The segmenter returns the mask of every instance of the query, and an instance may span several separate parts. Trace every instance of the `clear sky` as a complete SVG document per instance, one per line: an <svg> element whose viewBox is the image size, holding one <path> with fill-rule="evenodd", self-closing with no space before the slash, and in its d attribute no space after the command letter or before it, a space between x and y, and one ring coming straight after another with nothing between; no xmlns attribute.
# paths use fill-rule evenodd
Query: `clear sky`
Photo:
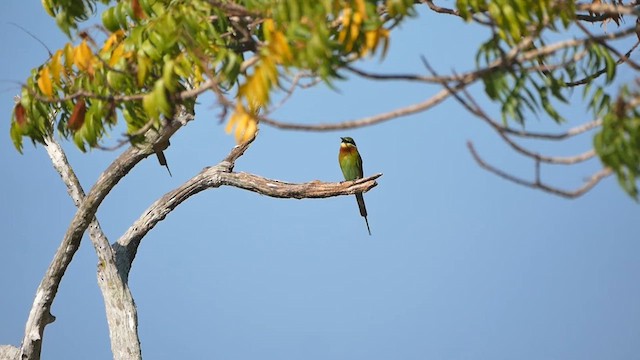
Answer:
<svg viewBox="0 0 640 360"><path fill-rule="evenodd" d="M292 182L342 180L337 161L339 136L352 136L360 147L366 174L383 173L378 186L365 195L373 237L369 237L353 196L316 200L280 200L232 188L211 189L188 200L145 237L131 272L130 285L138 307L143 355L148 359L216 358L221 359L640 359L640 238L637 231L640 208L610 177L581 199L567 200L509 183L477 167L464 145L470 138L487 160L518 175L532 177L533 163L513 153L490 129L464 111L455 101L449 100L428 112L357 130L325 133L292 132L263 127L258 139L236 165L236 170ZM27 145L23 156L13 149L8 132L13 99L28 72L47 59L47 50L10 22L28 29L54 50L67 41L36 1L0 1L0 110L5 122L0 137L1 186L4 190L0 208L0 344L19 344L37 286L76 210L43 148ZM218 122L211 97L204 97L195 120L177 134L166 154L174 177L149 157L112 191L97 214L110 242L114 242L153 201L226 155L235 142ZM43 359L107 359L111 357L103 302L95 279L96 255L86 236L63 281L51 310L58 320L45 329ZM423 54L438 71L464 71L472 67L475 49L487 34L452 17L422 12L423 16L406 24L392 38L390 52L384 64L375 59L359 66L379 71L424 72L419 56ZM335 122L377 113L424 100L440 90L436 86L358 80L336 82L338 92L323 87L298 93L273 117L302 123ZM84 155L68 142L64 147L86 190L118 152L93 151ZM600 166L597 160L577 167L543 167L543 177L558 186L573 188ZM567 126L559 127L544 118L531 117L529 128L555 132L591 119L575 106L569 109ZM561 144L540 144L537 148L549 154L568 155L588 150L592 134ZM620 68L621 78L631 71ZM482 102L490 110L496 106Z"/></svg>

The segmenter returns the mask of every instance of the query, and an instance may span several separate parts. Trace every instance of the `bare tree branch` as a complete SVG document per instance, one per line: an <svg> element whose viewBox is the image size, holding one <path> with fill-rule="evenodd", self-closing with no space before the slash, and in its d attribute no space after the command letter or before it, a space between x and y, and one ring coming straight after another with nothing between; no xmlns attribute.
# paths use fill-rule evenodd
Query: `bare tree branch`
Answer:
<svg viewBox="0 0 640 360"><path fill-rule="evenodd" d="M315 181L300 184L290 183L265 178L254 174L233 172L234 163L244 152L254 139L253 138L240 145L236 146L224 160L215 166L208 167L177 188L167 193L151 205L143 214L120 238L113 246L115 250L119 268L127 276L137 252L140 243L146 234L150 231L174 209L193 195L205 190L222 186L231 186L271 197L300 199L307 198L322 198L366 192L377 185L376 180L383 174L378 174L358 180L335 183L330 183Z"/></svg>
<svg viewBox="0 0 640 360"><path fill-rule="evenodd" d="M123 360L134 359L141 359L141 351L138 331L137 312L133 298L127 282L120 276L116 264L114 252L95 215L88 226L89 235L98 257L97 277L99 286L103 295L111 342L111 348L114 358ZM80 183L67 159L63 150L53 137L48 137L44 146L56 170L60 175L67 188L69 194L78 208L84 199L85 195Z"/></svg>
<svg viewBox="0 0 640 360"><path fill-rule="evenodd" d="M454 94L454 96L463 106L466 109L473 114L487 123L491 128L495 130L502 139L504 141L517 152L536 161L538 167L540 162L543 162L553 164L559 164L570 165L585 161L592 158L596 155L595 150L591 149L581 154L567 157L553 156L548 156L533 152L516 143L505 133L504 129L505 127L498 125L498 122L490 118L482 109L469 93L465 91L464 92L469 102L465 100L458 94Z"/></svg>
<svg viewBox="0 0 640 360"><path fill-rule="evenodd" d="M457 92L452 92L455 99L468 111L485 122L498 133L501 138L516 151L528 157L535 159L538 167L540 162L556 164L563 164L567 165L585 161L595 156L595 151L592 149L578 155L569 157L563 157L547 156L532 152L513 141L508 134L514 131L507 127L499 124L496 120L492 119L480 106L466 89L463 89L462 92L468 100L466 100ZM531 133L522 131L517 134L527 137L536 137L540 138L542 134L538 133ZM423 57L423 62L425 66L435 77L437 73ZM453 91L445 81L441 84L450 91ZM578 130L590 129L592 125L586 124L590 126L583 126ZM580 133L573 129L572 136ZM564 133L565 137L569 136L569 131Z"/></svg>
<svg viewBox="0 0 640 360"><path fill-rule="evenodd" d="M506 132L505 127L498 124L498 122L490 118L468 92L463 88L462 93L466 96L466 100L457 92L452 92L455 99L468 111L485 122L498 133L501 138L517 152L534 160L535 162L535 181L531 182L521 179L489 165L479 157L472 144L469 140L468 146L475 160L482 167L512 182L525 186L540 189L558 195L571 198L579 196L593 187L599 181L601 177L596 177L593 183L588 182L582 187L574 191L567 191L552 187L540 181L540 162L570 165L590 159L596 155L595 150L591 149L579 155L568 157L545 156L528 150L510 139ZM592 125L588 123L587 126L583 126L577 130L569 131L574 135L590 129ZM433 76L439 76L428 62L423 58L424 65ZM441 85L450 91L452 90L445 81ZM520 134L528 134L526 131ZM565 135L570 136L568 131ZM607 175L611 173L609 169Z"/></svg>
<svg viewBox="0 0 640 360"><path fill-rule="evenodd" d="M595 120L573 127L564 132L556 133L544 133L513 129L507 126L504 126L492 120L491 126L499 127L501 131L507 134L527 138L533 138L551 140L563 140L583 133L598 127L602 125L602 119L595 119Z"/></svg>
<svg viewBox="0 0 640 360"><path fill-rule="evenodd" d="M451 15L461 17L460 12L457 10L441 7L434 4L432 0L416 0L417 3L425 3L433 11L437 13ZM494 25L492 21L479 18L477 15L473 15L473 20L478 23L484 25L490 25L488 26Z"/></svg>
<svg viewBox="0 0 640 360"><path fill-rule="evenodd" d="M576 5L577 10L582 11L586 11L594 13L601 13L605 14L614 15L631 14L640 15L640 10L634 8L633 4L628 5L624 5L601 3L580 3Z"/></svg>
<svg viewBox="0 0 640 360"><path fill-rule="evenodd" d="M616 62L616 66L625 63L631 67L636 70L640 70L640 65L639 65L630 59L631 53L640 45L640 41L636 42L625 54L622 54L616 49L611 46L603 40L596 40L595 41L605 47L618 56L618 60ZM573 87L577 86L584 85L604 74L608 71L606 66L595 73L588 76L582 79L570 82L566 82L565 86ZM584 32L591 38L595 38L595 36L588 31L584 25L577 23L578 27Z"/></svg>
<svg viewBox="0 0 640 360"><path fill-rule="evenodd" d="M536 175L536 181L531 181L525 180L501 170L485 162L479 155L475 149L471 141L467 141L467 145L475 161L483 168L508 181L527 187L541 190L563 197L571 199L579 197L587 192L603 179L612 174L612 170L609 168L604 168L595 173L586 180L583 185L573 190L566 190L550 186L544 183L539 180L539 174Z"/></svg>
<svg viewBox="0 0 640 360"><path fill-rule="evenodd" d="M306 124L284 122L261 116L259 122L281 129L304 131L331 131L349 129L373 125L393 119L422 112L438 104L452 94L450 90L460 91L486 74L502 69L511 65L515 62L521 63L534 60L542 56L547 56L563 49L580 45L594 41L601 41L617 39L635 33L635 26L613 33L606 34L580 39L571 39L525 51L532 43L532 37L524 37L521 41L502 57L494 61L486 67L473 71L449 77L432 76L428 77L410 74L373 74L351 67L344 68L359 75L380 80L402 80L444 83L449 82L458 82L449 89L444 89L430 98L422 102L377 115L334 123Z"/></svg>
<svg viewBox="0 0 640 360"><path fill-rule="evenodd" d="M349 129L360 127L368 126L384 122L393 119L410 115L424 111L442 102L451 94L449 90L443 89L432 97L422 102L377 115L336 123L305 124L281 122L264 117L260 117L260 123L266 124L273 127L289 130L308 131L331 131ZM452 91L458 91L471 83L476 79L461 83L452 87Z"/></svg>
<svg viewBox="0 0 640 360"><path fill-rule="evenodd" d="M140 147L131 147L124 152L104 171L83 201L70 224L66 233L49 267L38 288L25 328L25 333L21 348L21 359L39 359L40 357L44 328L55 320L50 310L59 285L65 272L80 244L81 239L90 222L94 217L98 207L113 187L141 160L154 153L154 144L168 140L182 125L180 121L173 121L159 132L151 131L146 135L147 144Z"/></svg>
<svg viewBox="0 0 640 360"><path fill-rule="evenodd" d="M460 17L460 12L457 10L441 7L437 5L434 4L432 0L423 0L420 2L427 4L428 7L433 11L438 13L452 15Z"/></svg>
<svg viewBox="0 0 640 360"><path fill-rule="evenodd" d="M245 151L246 151L256 138L258 134L258 130L252 135L253 136L241 144L235 146L224 160L224 161L229 163L229 171L233 171L234 166L237 159L243 155Z"/></svg>

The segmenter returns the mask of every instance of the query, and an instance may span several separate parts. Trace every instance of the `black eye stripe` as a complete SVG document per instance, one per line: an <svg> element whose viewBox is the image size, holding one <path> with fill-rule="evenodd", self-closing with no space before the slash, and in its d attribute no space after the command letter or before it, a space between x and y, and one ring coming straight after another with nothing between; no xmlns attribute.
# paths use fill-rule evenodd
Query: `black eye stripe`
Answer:
<svg viewBox="0 0 640 360"><path fill-rule="evenodd" d="M346 138L341 138L341 139L343 143L350 144L356 146L355 143L355 142L352 138L348 137L344 137Z"/></svg>

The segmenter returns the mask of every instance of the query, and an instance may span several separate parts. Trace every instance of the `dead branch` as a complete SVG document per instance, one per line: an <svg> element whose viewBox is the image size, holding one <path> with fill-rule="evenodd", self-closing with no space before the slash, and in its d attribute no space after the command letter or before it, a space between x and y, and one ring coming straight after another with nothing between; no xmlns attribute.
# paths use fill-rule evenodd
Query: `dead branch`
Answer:
<svg viewBox="0 0 640 360"><path fill-rule="evenodd" d="M571 199L579 197L587 192L603 179L612 174L612 170L606 167L591 175L583 184L583 185L573 190L566 190L551 186L540 181L537 174L535 181L529 181L515 176L497 168L489 164L481 158L475 149L471 141L467 141L467 145L474 159L478 164L479 166L500 177L516 184L535 189L541 190L563 197Z"/></svg>
<svg viewBox="0 0 640 360"><path fill-rule="evenodd" d="M586 123L573 127L564 132L556 133L545 133L514 129L500 124L493 120L491 125L500 128L500 130L506 134L527 138L531 138L551 140L563 140L583 133L598 127L602 125L602 119L596 119Z"/></svg>
<svg viewBox="0 0 640 360"><path fill-rule="evenodd" d="M225 160L214 166L206 168L179 187L167 193L151 205L143 214L120 238L113 246L116 250L119 269L126 269L125 277L127 276L141 241L147 233L151 230L173 210L193 195L205 190L222 186L228 186L246 190L270 197L299 199L308 198L324 198L366 192L377 185L376 180L383 174L378 174L358 180L333 183L314 181L298 184L269 179L254 174L233 172L234 163L250 145L253 139L252 139L234 148Z"/></svg>
<svg viewBox="0 0 640 360"><path fill-rule="evenodd" d="M178 121L173 121L159 132L151 131L146 134L146 145L139 147L130 147L117 158L101 175L81 204L72 220L64 237L46 273L38 287L25 329L21 350L21 359L40 359L44 328L56 319L50 312L51 306L56 295L58 287L66 270L79 246L82 237L89 224L94 217L98 207L109 192L136 164L148 156L154 153L153 145L167 140L183 125Z"/></svg>
<svg viewBox="0 0 640 360"><path fill-rule="evenodd" d="M443 89L432 97L422 102L377 115L335 123L306 124L282 122L264 117L260 117L260 122L276 128L289 130L308 131L331 131L349 129L360 127L368 126L384 122L393 119L410 115L424 111L442 102L451 94L449 90ZM452 87L453 91L457 91L467 86L477 79L466 82L462 82L456 86Z"/></svg>
<svg viewBox="0 0 640 360"><path fill-rule="evenodd" d="M517 152L527 157L534 159L539 167L539 162L554 164L559 164L570 165L585 161L594 157L595 155L595 150L591 149L581 154L567 157L551 156L542 155L527 149L513 141L505 132L503 126L500 126L496 120L490 118L468 92L462 91L469 101L464 99L458 94L453 94L457 101L462 104L464 108L474 115L486 122L491 128L495 130L502 139L504 141L513 149Z"/></svg>
<svg viewBox="0 0 640 360"><path fill-rule="evenodd" d="M103 296L111 343L111 349L115 359L141 359L141 351L138 333L137 310L127 282L120 275L116 265L114 252L95 215L91 220L88 229L89 236L98 257L97 278ZM56 170L60 175L70 196L78 208L84 199L85 194L61 146L56 142L54 137L48 137L44 146Z"/></svg>
<svg viewBox="0 0 640 360"><path fill-rule="evenodd" d="M509 181L525 186L540 189L558 195L570 198L579 196L590 189L599 181L600 177L596 177L593 183L588 182L582 187L574 191L567 191L552 187L540 181L540 163L543 162L554 164L562 164L569 165L588 160L592 158L596 155L595 150L591 149L581 154L569 157L546 156L531 151L521 146L509 138L505 130L505 127L498 124L498 122L490 118L474 99L469 92L464 89L460 91L465 95L466 99L461 96L458 92L451 92L455 99L468 111L488 124L491 128L495 130L501 138L517 152L535 161L535 181L531 182L521 179L489 165L479 157L472 144L469 140L468 146L474 158L480 166ZM433 76L439 76L436 72L423 57L423 64ZM587 126L583 126L577 130L573 130L571 136L578 134L589 129L591 125ZM449 84L443 81L442 86L451 91ZM569 136L567 131L565 137ZM523 131L522 134L529 134Z"/></svg>
<svg viewBox="0 0 640 360"><path fill-rule="evenodd" d="M599 13L613 15L622 15L631 14L640 15L640 10L634 9L633 4L627 5L622 5L602 3L580 3L575 5L578 11L585 11L593 13Z"/></svg>

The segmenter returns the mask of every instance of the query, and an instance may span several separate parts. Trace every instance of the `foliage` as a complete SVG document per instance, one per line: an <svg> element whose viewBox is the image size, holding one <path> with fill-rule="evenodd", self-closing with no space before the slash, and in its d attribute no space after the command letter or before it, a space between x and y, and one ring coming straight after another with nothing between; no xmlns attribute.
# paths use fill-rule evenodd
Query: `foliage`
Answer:
<svg viewBox="0 0 640 360"><path fill-rule="evenodd" d="M612 105L613 109L604 116L602 130L594 137L594 146L604 164L614 169L619 182L625 191L633 197L638 199L638 190L637 181L640 177L640 113L638 106L639 92L631 93L625 86Z"/></svg>
<svg viewBox="0 0 640 360"><path fill-rule="evenodd" d="M638 199L638 181L640 177L640 145L638 141L637 106L638 95L630 100L628 91L623 90L614 106L606 90L616 77L616 63L614 50L605 40L633 34L629 30L602 36L593 36L586 30L582 30L590 36L586 41L568 41L556 43L557 48L550 52L545 40L546 33L565 32L579 25L575 1L508 1L458 0L457 5L461 16L468 21L484 16L494 24L492 37L480 47L476 57L477 67L488 69L502 60L507 62L493 71L487 71L482 78L487 96L501 105L503 123L511 119L524 127L527 111L536 115L541 111L558 123L565 120L554 104L567 102L567 98L575 86L584 86L583 95L595 118L604 118L603 130L595 136L595 149L603 163L613 169L624 190L635 199ZM611 20L620 26L622 19L621 15L591 12L589 17L583 16L584 20L596 22L599 16L603 25ZM611 4L624 6L624 2L613 0ZM603 1L593 1L598 6ZM597 81L602 74L605 79Z"/></svg>
<svg viewBox="0 0 640 360"><path fill-rule="evenodd" d="M278 85L280 76L293 68L306 70L329 82L339 77L335 69L346 63L377 51L384 55L389 39L388 23L400 21L412 11L412 2L407 0L369 1L246 1L237 3L200 0L132 0L128 1L102 1L110 6L102 14L104 40L101 45L88 31L80 31L81 42L76 45L69 43L55 53L28 78L14 112L11 135L18 150L22 149L22 139L24 135L39 143L53 130L52 114L59 114L56 127L62 135L73 139L80 149L97 146L100 140L122 115L132 137L150 125L159 129L164 118L171 118L179 106L193 107L196 95L208 88L219 95L234 92L236 105L228 123L227 132L234 130L238 142L251 138L257 127L257 115L260 109L268 106L272 91ZM67 33L78 26L78 22L88 18L97 5L91 0L48 0L43 2L48 13L55 17L61 29ZM382 4L389 10L381 17L377 12ZM247 54L254 54L252 59L246 59Z"/></svg>
<svg viewBox="0 0 640 360"><path fill-rule="evenodd" d="M56 21L61 30L74 39L52 55L48 61L33 71L26 81L14 110L10 133L16 148L21 151L24 137L40 143L56 129L63 136L73 140L81 150L97 146L113 126L124 119L131 142L142 139L141 134L150 128L158 129L180 109L192 110L197 96L206 91L213 92L228 115L226 130L241 142L253 136L263 113L268 113L275 92L280 90L282 78L301 73L310 74L331 85L340 78L340 71L356 60L376 54L384 58L391 38L391 30L410 16L416 15L418 6L428 6L437 12L445 12L490 29L490 37L478 48L473 80L483 82L486 96L500 105L503 125L511 121L525 127L528 115L546 116L559 123L565 121L557 105L566 102L576 87L582 87L585 102L595 118L604 118L602 129L595 138L594 147L604 164L614 171L626 191L634 198L638 197L637 183L640 178L640 150L637 131L637 92L625 87L617 96L611 93L611 85L616 79L616 67L625 60L608 42L634 35L636 28L621 29L622 13L638 15L631 5L621 0L584 2L558 1L456 0L456 9L442 11L430 1L396 0L294 0L288 1L266 0L222 1L206 0L43 0L44 8ZM605 24L615 22L618 28L593 35L581 22ZM80 24L91 17L100 8L103 26L82 30ZM549 39L568 35L567 40L549 43ZM448 88L454 85L455 80L446 80Z"/></svg>

